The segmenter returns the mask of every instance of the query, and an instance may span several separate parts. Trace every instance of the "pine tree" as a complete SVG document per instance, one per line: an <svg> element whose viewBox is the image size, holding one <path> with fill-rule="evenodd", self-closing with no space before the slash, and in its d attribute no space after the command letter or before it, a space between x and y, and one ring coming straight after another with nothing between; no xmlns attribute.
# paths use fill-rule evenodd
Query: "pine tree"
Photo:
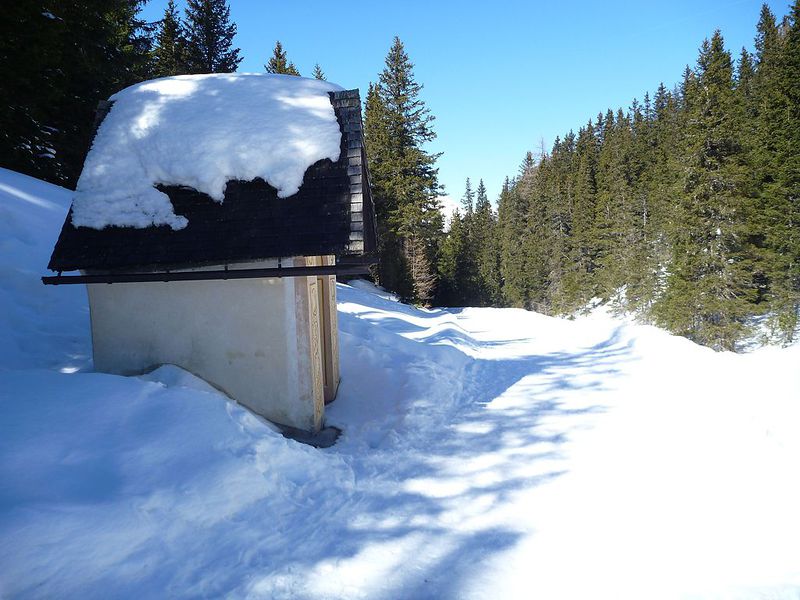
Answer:
<svg viewBox="0 0 800 600"><path fill-rule="evenodd" d="M187 0L186 13L186 38L188 65L191 73L229 73L235 71L242 59L239 55L240 49L233 46L233 40L237 30L236 24L230 21L230 9L225 0Z"/></svg>
<svg viewBox="0 0 800 600"><path fill-rule="evenodd" d="M466 242L462 217L457 208L452 215L449 228L442 240L437 267L440 276L437 292L437 304L444 306L465 306L463 287L468 275L465 271L463 258L465 251Z"/></svg>
<svg viewBox="0 0 800 600"><path fill-rule="evenodd" d="M313 77L318 80L326 80L326 77L319 64L317 63L316 63L312 72Z"/></svg>
<svg viewBox="0 0 800 600"><path fill-rule="evenodd" d="M698 61L697 84L686 91L687 121L684 156L685 175L678 215L679 226L673 232L673 259L666 293L658 308L659 319L673 330L714 348L733 350L743 333L748 301L752 302L752 278L747 247L742 242L744 232L742 220L746 205L743 187L745 179L734 92L733 72L730 54L725 50L721 34L717 31L710 41L704 41Z"/></svg>
<svg viewBox="0 0 800 600"><path fill-rule="evenodd" d="M557 278L562 269L561 256L558 252L560 234L556 200L559 196L558 190L554 157L561 140L557 140L552 155L547 155L542 148L538 164L534 163L531 153L527 153L516 186L516 191L527 218L523 221L521 267L524 268L528 278L527 293L529 307L539 312L548 313L552 304L550 295L552 279Z"/></svg>
<svg viewBox="0 0 800 600"><path fill-rule="evenodd" d="M265 66L267 72L275 74L284 74L296 76L300 76L299 72L293 63L288 61L286 53L280 41L276 41L275 47L273 51L273 55ZM321 79L325 77L317 77L317 79Z"/></svg>
<svg viewBox="0 0 800 600"><path fill-rule="evenodd" d="M108 4L108 12L106 18L110 21L111 31L111 45L117 55L117 63L113 69L118 70L116 77L126 85L153 78L153 63L152 58L154 25L143 20L139 14L147 0L116 0ZM107 55L106 60L111 58Z"/></svg>
<svg viewBox="0 0 800 600"><path fill-rule="evenodd" d="M142 0L42 0L30 2L15 2L4 8L6 17L0 21L0 77L4 83L0 86L0 165L70 187L74 186L89 146L97 103L124 87L150 77L150 30L139 16Z"/></svg>
<svg viewBox="0 0 800 600"><path fill-rule="evenodd" d="M52 3L24 2L13 2L4 7L4 16L0 21L0 77L3 83L0 87L0 165L56 183L64 182L65 165L55 150L53 136L57 116L49 108L62 102L64 82L58 75L58 69L63 63L60 45L68 26L62 15L66 14L66 6L50 19Z"/></svg>
<svg viewBox="0 0 800 600"><path fill-rule="evenodd" d="M629 281L629 268L631 245L634 236L632 219L634 199L632 184L633 133L630 119L620 111L616 115L609 109L604 120L605 129L603 142L598 154L596 179L597 193L595 215L598 273L597 279L598 293L603 299L611 299L616 292Z"/></svg>
<svg viewBox="0 0 800 600"><path fill-rule="evenodd" d="M466 216L472 215L474 208L475 195L472 189L471 183L468 177L465 184L465 192L463 196L462 195L461 205L465 215Z"/></svg>
<svg viewBox="0 0 800 600"><path fill-rule="evenodd" d="M506 179L502 187L498 202L500 236L500 271L504 303L511 306L526 308L530 306L530 275L526 259L527 224L528 214L520 191L521 183L527 181L535 176L536 166L533 162L532 156L529 152L525 159L531 159L523 165L519 183Z"/></svg>
<svg viewBox="0 0 800 600"><path fill-rule="evenodd" d="M798 5L795 1L788 17L780 27L767 6L763 6L757 29L756 46L756 71L753 77L753 94L755 98L756 123L753 150L753 162L758 178L758 208L755 212L759 230L763 232L763 252L768 289L765 295L771 314L770 324L775 337L784 342L790 342L796 335L800 305L800 209L797 202L800 195L800 151L800 137L796 130L800 126L797 70L800 65L800 41Z"/></svg>
<svg viewBox="0 0 800 600"><path fill-rule="evenodd" d="M477 248L475 238L475 229L476 225L474 211L475 193L468 177L465 183L465 190L461 200L461 207L463 212L462 223L464 242L462 252L459 260L461 265L458 306L473 306L478 304L479 294L479 277L477 271Z"/></svg>
<svg viewBox="0 0 800 600"><path fill-rule="evenodd" d="M382 96L376 86L370 83L365 103L365 140L370 168L372 191L376 214L379 262L378 280L381 285L394 291L403 298L412 298L413 288L405 255L402 250L402 240L398 230L398 216L400 205L400 199L395 191L395 182L397 175L396 156L388 125L389 115Z"/></svg>
<svg viewBox="0 0 800 600"><path fill-rule="evenodd" d="M478 306L490 306L500 301L499 256L499 246L497 242L496 218L489 201L484 183L481 178L476 193L476 201L473 222L473 230L472 241L474 248L478 285L477 294Z"/></svg>
<svg viewBox="0 0 800 600"><path fill-rule="evenodd" d="M549 244L546 260L546 278L547 286L541 303L547 312L563 313L574 307L576 302L570 289L569 271L575 268L572 264L572 220L575 197L574 167L576 150L576 135L570 130L563 139L556 138L550 159L539 165L540 174L542 181L539 186L546 196L544 220L547 224L546 233Z"/></svg>
<svg viewBox="0 0 800 600"><path fill-rule="evenodd" d="M432 299L431 283L442 226L438 197L440 190L435 162L439 155L428 153L422 146L436 137L432 125L434 118L419 96L423 86L414 80L413 67L399 38L395 38L377 85L370 86L366 107L365 132L380 239L380 266L378 274L381 284L416 301L427 303ZM398 248L404 256L398 257Z"/></svg>
<svg viewBox="0 0 800 600"><path fill-rule="evenodd" d="M673 92L668 91L662 82L657 90L654 100L649 164L642 176L643 184L649 207L643 223L644 247L643 267L640 271L641 278L632 285L626 281L626 301L629 310L640 311L640 317L647 321L651 321L653 304L663 295L666 285L665 275L671 256L671 250L668 232L675 221L673 214L674 198L680 195L678 184L682 171L678 158L678 142L680 121L678 103Z"/></svg>
<svg viewBox="0 0 800 600"><path fill-rule="evenodd" d="M597 142L592 121L579 131L575 147L574 169L570 174L572 181L572 194L567 207L569 214L570 231L568 261L565 266L560 296L554 297L554 308L560 312L570 312L587 303L594 295L594 274L597 254L595 236L596 184Z"/></svg>
<svg viewBox="0 0 800 600"><path fill-rule="evenodd" d="M480 292L479 274L477 270L477 258L478 248L476 242L476 226L474 210L475 195L469 177L465 183L465 191L461 199L461 203L464 214L461 218L460 230L463 237L461 250L458 260L459 265L457 275L459 279L457 305L462 306L473 306L479 304Z"/></svg>
<svg viewBox="0 0 800 600"><path fill-rule="evenodd" d="M175 4L175 0L169 0L162 19L159 23L156 33L155 47L153 51L154 65L154 76L161 77L189 73L186 34Z"/></svg>
<svg viewBox="0 0 800 600"><path fill-rule="evenodd" d="M768 212L764 210L762 193L763 183L757 166L759 151L758 115L759 111L753 57L746 49L742 47L737 67L735 81L736 116L740 118L739 134L738 138L741 145L741 152L746 165L746 178L742 183L742 191L748 194L749 202L741 208L749 211L741 216L744 224L742 235L746 237L742 240L752 251L752 265L754 294L754 304L762 305L759 310L765 306L770 296L770 265L774 263L775 258L766 243L765 233L769 226L768 220L764 218Z"/></svg>
<svg viewBox="0 0 800 600"><path fill-rule="evenodd" d="M631 192L631 201L626 210L626 249L622 254L624 267L627 272L625 284L625 295L622 300L624 309L639 311L650 309L654 297L655 278L660 266L659 260L665 260L656 252L659 243L658 226L661 216L660 199L653 189L657 175L654 168L657 163L658 147L658 128L656 124L657 107L655 102L650 102L649 94L645 93L643 104L639 107L634 100L629 118L631 130L630 146L627 150L628 158L627 176Z"/></svg>

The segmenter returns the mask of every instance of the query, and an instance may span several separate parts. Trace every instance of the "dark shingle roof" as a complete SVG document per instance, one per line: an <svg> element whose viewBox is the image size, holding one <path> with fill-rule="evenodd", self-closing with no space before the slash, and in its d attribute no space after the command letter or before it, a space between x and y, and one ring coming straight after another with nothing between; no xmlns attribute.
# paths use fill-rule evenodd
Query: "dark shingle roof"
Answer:
<svg viewBox="0 0 800 600"><path fill-rule="evenodd" d="M192 188L160 185L159 189L169 196L176 214L186 216L189 224L183 229L173 230L167 226L140 228L110 226L100 230L73 226L69 213L47 267L54 271L155 269L243 262L269 258L334 254L341 258L369 255L376 250L375 219L369 184L369 176L363 140L359 90L328 93L342 133L340 158L335 163L325 158L307 169L299 192L288 198L278 198L276 190L263 180L228 181L224 202L219 203Z"/></svg>

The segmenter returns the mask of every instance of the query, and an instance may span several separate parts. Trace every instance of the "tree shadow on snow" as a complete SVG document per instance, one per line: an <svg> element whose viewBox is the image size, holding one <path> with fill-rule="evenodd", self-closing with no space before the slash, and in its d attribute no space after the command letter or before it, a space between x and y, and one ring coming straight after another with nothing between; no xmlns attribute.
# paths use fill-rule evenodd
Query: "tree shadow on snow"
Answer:
<svg viewBox="0 0 800 600"><path fill-rule="evenodd" d="M451 374L459 379L460 389L449 399L423 397L426 385L435 390L434 382L417 381L416 396L403 410L418 414L405 429L396 429L373 451L356 438L325 451L350 463L356 476L352 492L335 507L321 506L304 515L305 509L287 518L302 519L310 516L304 537L284 540L282 556L271 555L269 565L253 563L257 582L310 577L326 564L334 581L341 576L351 589L326 588L326 596L360 595L366 589L370 598L456 598L480 572L481 565L513 548L528 533L509 524L491 525L482 520L482 515L560 477L569 469L564 454L573 435L591 425L592 416L607 410L594 395L605 390L607 379L623 361L632 360L630 344L622 343L619 327L606 339L577 353L557 352L492 360L466 357L463 372ZM449 327L424 338L425 344L445 344L460 348L489 347L513 342L484 342L473 339L466 331ZM377 326L401 335L417 333L420 328L401 319L381 316ZM384 574L371 582L351 580L346 573L355 565ZM385 364L345 366L346 375L358 378L358 370L387 368ZM315 597L315 591L302 585L291 593L301 597ZM344 329L358 315L340 314ZM343 380L342 401L353 397ZM374 360L392 361L391 352L384 352ZM327 515L313 515L314 510L326 510Z"/></svg>

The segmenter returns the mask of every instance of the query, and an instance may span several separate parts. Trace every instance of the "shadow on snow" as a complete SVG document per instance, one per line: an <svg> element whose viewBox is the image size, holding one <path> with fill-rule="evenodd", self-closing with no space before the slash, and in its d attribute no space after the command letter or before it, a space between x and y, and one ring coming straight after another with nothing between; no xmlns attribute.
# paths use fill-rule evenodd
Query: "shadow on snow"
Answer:
<svg viewBox="0 0 800 600"><path fill-rule="evenodd" d="M488 360L467 356L462 348L486 348L511 342L480 342L451 322L430 335L418 337L425 328L381 312L365 311L358 314L340 313L340 326L344 332L356 330L366 319L372 326L402 337L409 355L417 343L443 344L445 369L438 369L429 355L419 355L410 366L421 378L449 376L454 392L449 402L426 396L425 390L438 390L437 381L419 381L404 410L419 415L400 435L386 437L377 449L367 451L357 438L335 446L325 452L345 458L357 474L367 473L364 486L357 479L351 494L325 516L312 518L302 539L284 540L285 554L269 557L269 574L262 572L264 584L277 574L308 574L321 564L332 565L334 573L376 549L387 548L390 569L378 586L384 598L458 597L461 588L486 560L513 547L525 533L508 525L481 524L481 513L510 500L515 495L552 481L567 472L561 452L575 431L585 426L585 417L605 411L605 407L591 402L591 394L604 389L604 378L616 371L615 365L630 358L630 347L621 342L619 327L605 340L577 353L560 352ZM365 369L390 372L392 352L381 353L385 337L372 338L377 364L351 364L343 353L343 391L339 403L354 400L356 395L344 382L357 376ZM587 395L585 404L566 403L563 393L580 388ZM452 371L454 350L462 355L463 368ZM267 566L256 559L250 568L256 571ZM278 588L269 587L270 594L280 595ZM416 317L420 314L412 309L403 311ZM335 546L325 541L335 539Z"/></svg>

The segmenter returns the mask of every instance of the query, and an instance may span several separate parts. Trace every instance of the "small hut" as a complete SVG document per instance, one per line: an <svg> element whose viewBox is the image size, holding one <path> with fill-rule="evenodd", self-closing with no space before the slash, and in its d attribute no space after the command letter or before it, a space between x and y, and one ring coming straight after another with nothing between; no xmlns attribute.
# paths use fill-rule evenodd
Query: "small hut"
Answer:
<svg viewBox="0 0 800 600"><path fill-rule="evenodd" d="M315 433L324 425L324 404L335 399L339 379L335 276L365 272L376 247L375 225L363 139L359 93L322 81L270 74L216 74L165 78L131 86L100 105L96 135L79 180L73 202L48 266L59 274L42 279L48 284L88 284L94 361L97 371L127 375L145 372L163 364L175 364L199 376L256 413L282 426Z"/></svg>

